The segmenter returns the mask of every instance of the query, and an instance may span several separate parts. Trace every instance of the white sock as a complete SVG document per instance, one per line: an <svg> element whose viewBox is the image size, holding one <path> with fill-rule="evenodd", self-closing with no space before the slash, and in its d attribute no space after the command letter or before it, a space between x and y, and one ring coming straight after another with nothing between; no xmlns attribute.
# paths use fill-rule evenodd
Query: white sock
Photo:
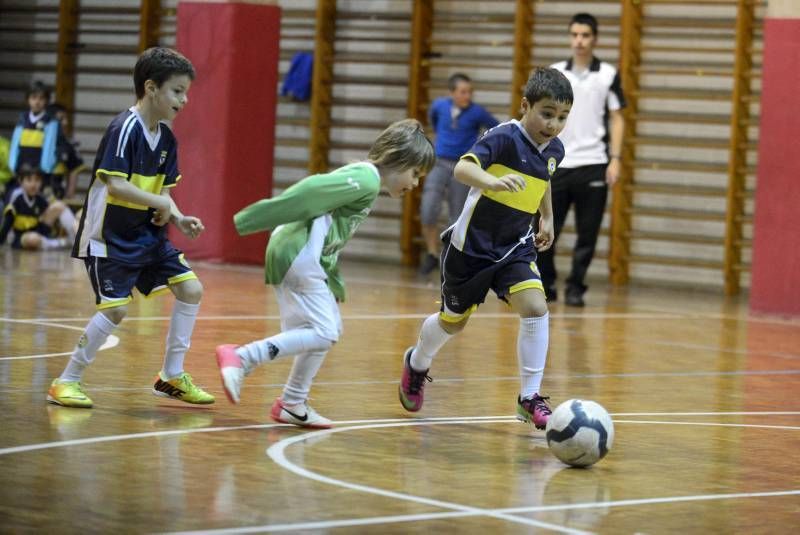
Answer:
<svg viewBox="0 0 800 535"><path fill-rule="evenodd" d="M539 317L533 317L521 318L517 346L519 371L521 379L520 395L522 399L530 398L540 390L547 355L549 340L549 313Z"/></svg>
<svg viewBox="0 0 800 535"><path fill-rule="evenodd" d="M76 231L75 228L75 218L70 208L69 207L65 207L59 216L59 221L62 227L66 232L70 242L74 241Z"/></svg>
<svg viewBox="0 0 800 535"><path fill-rule="evenodd" d="M422 326L417 344L411 355L410 362L412 368L417 371L425 371L429 369L433 358L449 339L453 336L442 329L439 323L439 313L430 316L425 319Z"/></svg>
<svg viewBox="0 0 800 535"><path fill-rule="evenodd" d="M163 367L163 371L166 378L172 378L182 373L185 355L189 348L197 314L199 310L199 304L189 304L176 299L166 340L166 348Z"/></svg>
<svg viewBox="0 0 800 535"><path fill-rule="evenodd" d="M307 402L312 382L322 364L327 353L327 350L324 351L313 351L297 355L294 360L293 366L283 392L282 399L285 405L294 405Z"/></svg>
<svg viewBox="0 0 800 535"><path fill-rule="evenodd" d="M65 382L80 381L85 368L93 362L97 351L107 338L115 329L118 326L111 321L101 312L97 312L91 319L75 347L68 363L61 375L58 379Z"/></svg>
<svg viewBox="0 0 800 535"><path fill-rule="evenodd" d="M43 250L47 250L63 248L68 246L70 242L65 238L50 238L42 237L41 242Z"/></svg>
<svg viewBox="0 0 800 535"><path fill-rule="evenodd" d="M332 345L332 341L319 336L314 329L308 328L292 329L262 340L243 345L237 349L237 353L243 360L246 368L252 369L266 362L285 357L310 352L321 351L326 352Z"/></svg>

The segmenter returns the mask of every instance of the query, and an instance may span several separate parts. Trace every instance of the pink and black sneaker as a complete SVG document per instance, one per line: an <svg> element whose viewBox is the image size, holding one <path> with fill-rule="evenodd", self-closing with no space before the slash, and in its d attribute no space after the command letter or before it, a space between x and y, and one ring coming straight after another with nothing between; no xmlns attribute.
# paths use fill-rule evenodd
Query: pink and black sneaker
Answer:
<svg viewBox="0 0 800 535"><path fill-rule="evenodd" d="M427 375L429 370L419 371L414 370L410 364L410 358L414 348L413 346L406 350L404 357L404 366L399 389L399 398L401 403L406 410L410 412L416 412L420 410L423 404L425 382L432 382L432 378Z"/></svg>
<svg viewBox="0 0 800 535"><path fill-rule="evenodd" d="M545 429L549 417L552 412L547 403L548 397L541 396L537 393L532 398L524 399L518 397L517 406L517 419L529 423L533 423L536 429Z"/></svg>

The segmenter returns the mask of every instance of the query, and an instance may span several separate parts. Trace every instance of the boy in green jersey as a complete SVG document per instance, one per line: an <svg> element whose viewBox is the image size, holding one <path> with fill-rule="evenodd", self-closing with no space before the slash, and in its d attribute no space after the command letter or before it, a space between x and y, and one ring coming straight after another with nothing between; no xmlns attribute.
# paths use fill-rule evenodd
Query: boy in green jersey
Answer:
<svg viewBox="0 0 800 535"><path fill-rule="evenodd" d="M276 197L259 201L243 209L233 217L237 230L241 235L273 230L266 252L266 282L275 288L281 314L282 333L240 346L227 344L216 347L216 356L226 394L231 402L239 403L242 381L255 367L279 358L295 356L294 364L282 395L272 404L271 417L276 421L311 428L329 428L332 421L318 414L307 402L311 384L328 351L341 335L342 325L337 303L345 298L344 285L337 267L339 252L368 214L382 186L395 198L417 186L419 176L431 169L435 158L433 148L417 120L407 119L392 124L376 138L365 161L354 163L324 174L312 175L295 184Z"/></svg>

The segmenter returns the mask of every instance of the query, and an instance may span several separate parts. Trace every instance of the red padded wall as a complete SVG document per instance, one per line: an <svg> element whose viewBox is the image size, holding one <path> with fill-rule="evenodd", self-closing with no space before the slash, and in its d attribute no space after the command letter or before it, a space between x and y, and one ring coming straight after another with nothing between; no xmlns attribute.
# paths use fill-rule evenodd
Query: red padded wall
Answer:
<svg viewBox="0 0 800 535"><path fill-rule="evenodd" d="M200 216L207 230L196 240L188 240L172 226L169 236L190 260L203 259L230 262L262 263L267 239L265 233L245 238L237 236L232 221L233 214L251 202L271 195L279 54L280 10L279 6L233 2L182 1L178 4L176 48L193 62L198 74L188 93L189 102L176 119L174 126L179 148L179 169L183 177L172 194L183 214Z"/></svg>
<svg viewBox="0 0 800 535"><path fill-rule="evenodd" d="M800 84L800 19L766 18L764 26L764 50L761 103L760 131L754 225L752 273L750 307L755 312L800 316L800 100L797 95Z"/></svg>

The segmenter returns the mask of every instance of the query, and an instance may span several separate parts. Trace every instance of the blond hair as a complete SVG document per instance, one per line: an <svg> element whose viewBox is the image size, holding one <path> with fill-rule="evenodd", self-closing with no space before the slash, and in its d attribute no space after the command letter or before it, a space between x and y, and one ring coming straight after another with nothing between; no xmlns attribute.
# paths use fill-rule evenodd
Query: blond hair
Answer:
<svg viewBox="0 0 800 535"><path fill-rule="evenodd" d="M432 143L425 135L421 123L414 119L405 119L393 123L380 134L373 144L368 155L368 160L377 166L383 167L393 171L402 171L408 169L418 169L421 174L425 174L433 167L435 160L435 155Z"/></svg>

